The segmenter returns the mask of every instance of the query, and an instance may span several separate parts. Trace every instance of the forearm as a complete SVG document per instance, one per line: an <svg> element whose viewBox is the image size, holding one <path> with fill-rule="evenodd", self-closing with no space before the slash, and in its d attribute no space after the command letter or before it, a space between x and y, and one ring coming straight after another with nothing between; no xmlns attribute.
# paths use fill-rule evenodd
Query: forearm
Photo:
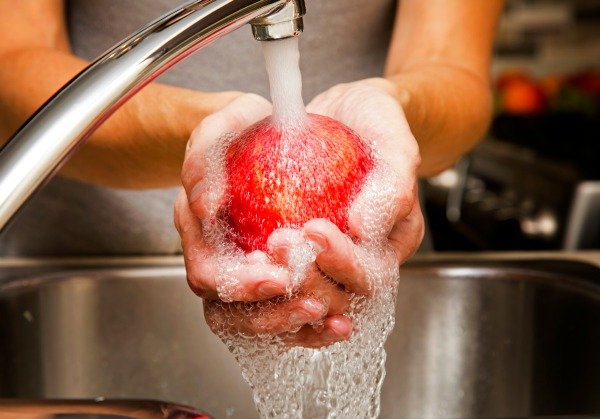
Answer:
<svg viewBox="0 0 600 419"><path fill-rule="evenodd" d="M160 187L178 184L185 145L193 128L207 115L219 109L236 97L237 93L222 93L208 94L152 83L136 95L103 124L63 168L60 175L102 185L127 188ZM11 51L0 56L0 142L4 142L41 104L65 83L86 66L87 62L68 53L48 48L30 48Z"/></svg>
<svg viewBox="0 0 600 419"><path fill-rule="evenodd" d="M399 4L394 32L391 41L385 75L392 83L391 89L402 105L412 130L419 144L422 157L420 176L431 176L452 165L484 135L490 120L491 112L490 69L492 47L496 28L503 6L503 0L462 0L449 2L445 0L401 0Z"/></svg>
<svg viewBox="0 0 600 419"><path fill-rule="evenodd" d="M422 160L418 175L425 177L432 176L451 166L483 137L490 121L492 106L491 90L487 79L460 67L438 64L424 65L392 75L388 75L387 79L393 83L393 93L399 101L403 108L412 131L418 142Z"/></svg>

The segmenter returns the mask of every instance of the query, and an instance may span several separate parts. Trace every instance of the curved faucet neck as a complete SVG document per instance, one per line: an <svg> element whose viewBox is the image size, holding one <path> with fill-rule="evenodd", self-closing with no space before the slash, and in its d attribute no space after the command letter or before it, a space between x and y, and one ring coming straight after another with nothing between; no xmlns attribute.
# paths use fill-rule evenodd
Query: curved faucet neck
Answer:
<svg viewBox="0 0 600 419"><path fill-rule="evenodd" d="M265 39L277 39L299 35L302 28L302 16L305 10L303 0L196 0L188 3L161 17L124 40L93 63L59 91L28 120L0 151L0 231L35 191L54 175L76 149L115 111L147 84L169 68L193 52L247 23L252 22L255 31L264 35Z"/></svg>

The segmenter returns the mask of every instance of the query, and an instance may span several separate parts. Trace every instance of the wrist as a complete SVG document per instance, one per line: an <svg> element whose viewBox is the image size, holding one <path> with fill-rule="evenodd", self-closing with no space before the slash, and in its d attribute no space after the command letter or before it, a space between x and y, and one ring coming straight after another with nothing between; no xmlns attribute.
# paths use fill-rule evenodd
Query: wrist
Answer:
<svg viewBox="0 0 600 419"><path fill-rule="evenodd" d="M364 79L358 83L376 88L381 90L393 97L400 105L404 109L409 106L410 100L410 91L402 86L402 85L391 80L386 78L379 77L375 78Z"/></svg>

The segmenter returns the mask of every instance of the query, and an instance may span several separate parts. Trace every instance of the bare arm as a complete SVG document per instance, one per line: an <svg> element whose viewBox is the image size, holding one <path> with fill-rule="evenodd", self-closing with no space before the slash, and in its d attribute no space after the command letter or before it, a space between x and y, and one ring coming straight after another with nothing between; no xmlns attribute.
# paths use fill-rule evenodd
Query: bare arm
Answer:
<svg viewBox="0 0 600 419"><path fill-rule="evenodd" d="M170 186L180 184L180 172L186 143L194 127L206 116L225 106L239 94L234 92L204 93L153 83L138 94L110 118L89 140L61 171L61 175L98 184L118 187L133 188ZM4 143L13 132L51 95L86 66L87 62L73 55L70 51L64 18L64 5L62 0L0 0L0 144Z"/></svg>
<svg viewBox="0 0 600 419"><path fill-rule="evenodd" d="M430 176L450 166L482 137L489 123L491 113L490 66L492 45L497 23L503 4L503 0L401 0L386 67L386 78L392 82L395 88L395 95L402 105L412 130L419 144L422 160L419 175Z"/></svg>

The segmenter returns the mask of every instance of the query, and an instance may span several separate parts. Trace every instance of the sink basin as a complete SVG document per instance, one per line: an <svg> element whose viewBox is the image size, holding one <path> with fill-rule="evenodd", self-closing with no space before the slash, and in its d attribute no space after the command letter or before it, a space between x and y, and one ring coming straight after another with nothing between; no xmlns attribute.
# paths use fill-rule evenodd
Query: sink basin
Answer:
<svg viewBox="0 0 600 419"><path fill-rule="evenodd" d="M402 270L398 296L396 326L387 344L387 374L382 393L382 418L489 417L592 414L600 412L600 269L583 263L560 261L493 261L467 262L453 260L410 264ZM167 400L197 407L219 417L256 418L251 395L232 356L204 324L201 303L188 289L182 266L131 266L123 267L72 269L18 278L0 285L0 398L134 398Z"/></svg>

